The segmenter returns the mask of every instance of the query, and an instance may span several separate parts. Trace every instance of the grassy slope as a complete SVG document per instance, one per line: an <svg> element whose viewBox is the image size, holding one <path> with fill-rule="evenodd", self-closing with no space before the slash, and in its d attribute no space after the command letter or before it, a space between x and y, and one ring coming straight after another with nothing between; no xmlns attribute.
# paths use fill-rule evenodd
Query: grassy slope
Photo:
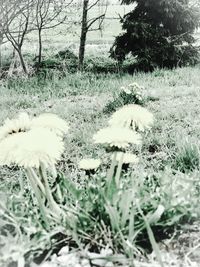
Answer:
<svg viewBox="0 0 200 267"><path fill-rule="evenodd" d="M199 66L192 68L185 68L172 71L156 71L150 74L145 74L125 75L121 77L114 75L102 75L98 76L85 74L68 74L66 78L59 80L55 74L52 81L47 81L44 85L38 84L37 78L21 82L18 80L5 82L1 87L1 93L0 106L1 110L0 117L1 121L8 116L12 117L18 111L26 111L32 114L37 114L43 112L51 112L56 113L70 122L71 128L71 134L70 141L74 142L67 147L67 153L71 159L71 151L74 157L91 152L93 149L91 138L94 132L106 123L106 116L102 114L102 110L108 100L112 98L113 94L118 92L121 86L126 85L135 81L144 86L146 94L159 97L159 101L148 103L148 107L156 116L158 127L162 127L161 132L156 132L152 138L157 139L152 141L164 144L165 142L180 143L182 138L189 138L197 142L199 137L199 108L200 94L199 96L200 87ZM174 152L168 150L167 146L161 147L169 154ZM77 143L82 143L78 148Z"/></svg>
<svg viewBox="0 0 200 267"><path fill-rule="evenodd" d="M164 171L163 164L170 167L173 163L173 156L179 149L184 142L188 140L193 143L198 144L200 132L199 117L200 87L200 66L184 68L171 71L158 70L150 74L145 74L125 75L121 77L113 75L108 75L95 77L93 74L69 74L67 77L60 80L55 76L52 81L48 81L43 85L38 85L36 78L21 82L19 80L6 82L0 86L1 93L0 104L1 113L0 118L1 123L7 117L13 117L18 111L26 111L31 114L38 114L42 112L53 112L70 122L71 130L69 135L66 139L66 152L60 166L66 172L67 176L75 180L77 179L77 162L82 156L101 155L102 151L95 148L91 139L96 130L107 124L107 115L103 114L102 110L108 100L112 98L113 94L119 91L120 86L128 84L132 82L137 82L145 87L144 91L148 94L159 98L159 101L151 102L148 103L148 109L154 113L156 118L155 128L152 133L144 141L144 148L142 154L142 158L141 167L147 166L143 170L148 173L156 172L161 175L169 175ZM9 188L18 183L18 173L1 167L1 181L0 191L7 191ZM150 145L155 145L159 156L152 157L152 153L148 151ZM189 243L179 251L182 256L191 244L186 234L186 241ZM199 175L199 171L195 171L188 174L184 174L184 178L194 177ZM68 161L73 165L73 169L69 169L66 163ZM16 179L5 179L9 176ZM196 241L194 237L193 245Z"/></svg>

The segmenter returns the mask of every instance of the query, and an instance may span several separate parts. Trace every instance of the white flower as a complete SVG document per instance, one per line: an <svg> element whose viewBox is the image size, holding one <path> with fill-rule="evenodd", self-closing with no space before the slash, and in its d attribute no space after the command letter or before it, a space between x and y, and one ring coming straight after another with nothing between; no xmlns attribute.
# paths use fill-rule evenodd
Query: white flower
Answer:
<svg viewBox="0 0 200 267"><path fill-rule="evenodd" d="M101 162L99 159L82 159L79 163L80 170L81 169L88 170L92 170L96 169L100 166Z"/></svg>
<svg viewBox="0 0 200 267"><path fill-rule="evenodd" d="M125 87L121 87L121 90L127 94L131 94L131 90Z"/></svg>
<svg viewBox="0 0 200 267"><path fill-rule="evenodd" d="M130 144L134 144L138 145L141 144L141 137L139 134L132 131L126 128L116 127L108 127L100 130L93 136L94 142L94 143L103 144L104 144L111 147L125 148L126 147Z"/></svg>
<svg viewBox="0 0 200 267"><path fill-rule="evenodd" d="M130 153L117 152L116 159L117 162L120 162L122 160L123 163L126 164L135 164L139 162L139 158L135 155ZM112 155L111 158L112 160L114 157L114 155Z"/></svg>
<svg viewBox="0 0 200 267"><path fill-rule="evenodd" d="M134 129L134 130L138 128L138 130L143 131L146 129L148 129L152 126L154 118L153 119L153 114L146 109L138 105L134 104L130 104L125 106L118 110L112 115L110 120L109 121L110 126L121 127L130 127Z"/></svg>
<svg viewBox="0 0 200 267"><path fill-rule="evenodd" d="M30 128L31 121L27 113L20 113L18 116L18 118L12 120L8 119L6 119L3 126L1 127L0 128L0 140L2 140L10 135L22 132L25 132L29 130Z"/></svg>
<svg viewBox="0 0 200 267"><path fill-rule="evenodd" d="M60 135L68 130L68 127L65 121L64 121L55 115L51 114L45 114L41 115L37 118L33 119L32 121L26 113L21 113L18 118L13 120L7 119L2 127L0 127L0 165L7 165L16 164L26 168L30 167L34 167L38 168L42 163L46 167L52 167L59 160L62 153L64 149L64 145L62 139L56 134Z"/></svg>
<svg viewBox="0 0 200 267"><path fill-rule="evenodd" d="M62 119L57 116L57 115L49 113L44 113L33 119L31 124L32 128L38 128L36 127L46 128L54 132L58 135L61 136L65 133L68 132L69 127L67 123Z"/></svg>
<svg viewBox="0 0 200 267"><path fill-rule="evenodd" d="M37 128L39 129L33 129L27 132L21 133L7 137L6 139L0 142L0 165L6 165L15 164L19 166L22 166L26 168L31 167L39 168L42 163L46 168L53 165L60 159L61 155L64 150L64 146L63 142L60 137L59 137L54 133L49 130L45 129Z"/></svg>
<svg viewBox="0 0 200 267"><path fill-rule="evenodd" d="M23 139L25 134L24 132L19 132L21 133L9 135L8 137L3 139L0 143L0 165L6 165L10 166L12 164L16 163L15 159L15 155L14 154L19 147Z"/></svg>
<svg viewBox="0 0 200 267"><path fill-rule="evenodd" d="M58 137L55 133L50 131L46 129L34 129L30 131L26 134L26 135L18 150L17 150L15 154L16 158L16 162L19 166L28 167L34 167L39 168L42 162L43 163L45 167L51 166L57 162L60 158L64 150L64 144L60 137Z"/></svg>
<svg viewBox="0 0 200 267"><path fill-rule="evenodd" d="M138 83L135 82L128 85L128 86L132 88L139 89L140 89L140 87Z"/></svg>

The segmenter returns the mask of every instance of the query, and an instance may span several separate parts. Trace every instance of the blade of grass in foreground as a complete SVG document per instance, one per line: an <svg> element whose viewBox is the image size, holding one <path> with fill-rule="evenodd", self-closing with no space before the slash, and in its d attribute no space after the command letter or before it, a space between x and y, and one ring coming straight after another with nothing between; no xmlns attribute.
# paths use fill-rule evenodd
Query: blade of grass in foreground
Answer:
<svg viewBox="0 0 200 267"><path fill-rule="evenodd" d="M139 203L137 203L137 206L138 210L140 213L144 221L147 231L149 238L150 241L153 249L156 255L158 261L161 267L165 267L162 260L160 251L155 239L154 235L149 223L140 207Z"/></svg>

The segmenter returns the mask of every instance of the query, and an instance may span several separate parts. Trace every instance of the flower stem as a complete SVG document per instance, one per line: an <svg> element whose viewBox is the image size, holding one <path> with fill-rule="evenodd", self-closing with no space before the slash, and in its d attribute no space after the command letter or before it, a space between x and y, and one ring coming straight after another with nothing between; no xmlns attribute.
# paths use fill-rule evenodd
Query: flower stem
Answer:
<svg viewBox="0 0 200 267"><path fill-rule="evenodd" d="M43 164L41 164L39 170L41 176L44 182L45 186L46 197L48 202L49 202L50 208L51 208L53 212L54 211L57 216L60 216L63 212L59 206L55 201L52 195L48 180L46 172L46 169Z"/></svg>
<svg viewBox="0 0 200 267"><path fill-rule="evenodd" d="M52 164L51 173L54 179L55 178L56 180L57 175L57 171L55 165L56 164Z"/></svg>
<svg viewBox="0 0 200 267"><path fill-rule="evenodd" d="M117 172L116 173L115 180L117 188L119 188L120 180L120 178L122 167L124 155L122 154L119 161L118 162Z"/></svg>
<svg viewBox="0 0 200 267"><path fill-rule="evenodd" d="M59 183L58 185L57 183L56 188L57 196L59 200L60 204L63 200L63 197Z"/></svg>
<svg viewBox="0 0 200 267"><path fill-rule="evenodd" d="M34 176L33 178L32 173L28 167L26 170L27 177L34 192L36 199L37 199L40 210L45 223L47 224L45 225L48 225L47 214L43 201L41 195L40 190L39 190L37 185L35 183Z"/></svg>
<svg viewBox="0 0 200 267"><path fill-rule="evenodd" d="M44 186L41 181L39 177L37 175L33 168L31 168L29 169L32 176L37 183L39 188L40 188L41 192L45 195L45 190Z"/></svg>
<svg viewBox="0 0 200 267"><path fill-rule="evenodd" d="M113 157L112 162L110 168L108 172L107 179L107 183L108 187L111 185L113 177L115 171L116 161L117 154L116 150L113 154Z"/></svg>
<svg viewBox="0 0 200 267"><path fill-rule="evenodd" d="M19 180L20 190L21 195L23 195L24 189L24 184L22 171L20 170Z"/></svg>

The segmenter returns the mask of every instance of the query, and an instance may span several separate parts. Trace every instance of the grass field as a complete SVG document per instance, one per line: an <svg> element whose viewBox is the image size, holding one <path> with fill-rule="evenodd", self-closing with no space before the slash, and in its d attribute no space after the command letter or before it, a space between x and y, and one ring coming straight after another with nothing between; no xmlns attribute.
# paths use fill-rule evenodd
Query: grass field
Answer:
<svg viewBox="0 0 200 267"><path fill-rule="evenodd" d="M85 73L67 74L66 78L58 79L56 73L52 80L40 81L35 77L26 80L14 79L3 82L0 86L1 93L0 104L1 111L0 116L1 124L7 117L12 118L19 112L26 112L33 116L45 112L50 112L58 115L70 123L70 130L65 139L66 148L63 158L58 167L64 173L67 178L72 180L79 184L84 184L85 177L78 167L78 161L84 157L104 157L104 151L92 143L92 137L95 132L106 125L109 115L103 113L104 106L120 91L120 87L136 82L140 85L144 86L143 93L155 100L147 102L146 107L155 115L155 124L151 132L145 136L140 152L140 163L133 173L139 179L146 177L159 177L172 185L174 181L178 184L180 207L179 214L185 215L188 211L194 215L191 221L187 219L171 237L159 243L162 259L166 263L162 266L199 266L200 259L199 255L199 199L193 192L199 181L199 145L200 129L199 120L200 84L200 66L171 70L157 70L149 74L140 73L132 75L97 75ZM36 249L40 253L48 247L51 254L53 249L49 244L49 235L43 232L41 227L36 220L29 219L30 215L19 187L19 177L23 176L23 172L17 168L0 167L0 186L1 206L7 205L7 209L11 209L0 223L3 229L0 234L0 243L1 247L0 258L0 266L4 267L21 266L18 260L18 266L11 262L19 258L23 261L25 255L29 255L29 251ZM137 262L136 267L149 266L153 267L160 266L151 255L145 262ZM38 234L37 239L29 238L36 230ZM53 228L52 232L60 231L60 225ZM127 264L114 266L134 266ZM62 266L64 265L44 265L48 266ZM73 266L69 264L64 266Z"/></svg>

